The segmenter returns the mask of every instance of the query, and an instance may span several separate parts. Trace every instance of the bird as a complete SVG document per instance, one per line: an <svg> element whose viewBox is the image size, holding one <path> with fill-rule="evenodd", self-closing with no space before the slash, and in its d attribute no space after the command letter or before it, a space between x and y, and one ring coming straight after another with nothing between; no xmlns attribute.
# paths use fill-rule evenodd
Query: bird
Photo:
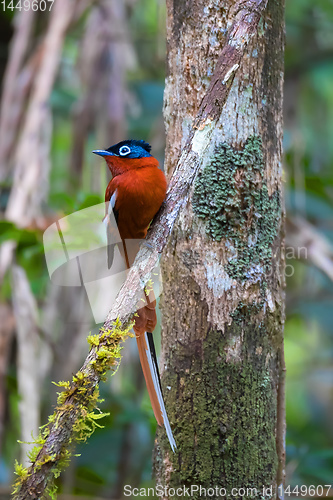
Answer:
<svg viewBox="0 0 333 500"><path fill-rule="evenodd" d="M107 251L107 257L108 269L112 265L114 253L114 244L112 244L112 227L110 215L112 211L116 221L122 244L119 248L126 262L127 269L132 264L141 242L146 236L150 223L159 210L166 196L167 184L165 175L159 168L158 160L151 155L151 146L143 140L135 140L131 139L120 142L104 150L93 150L94 154L104 157L112 176L105 193L106 211L104 222L106 223L108 240ZM146 305L136 312L134 326L141 365L155 417L159 426L164 426L173 453L177 448L166 411L163 396L160 376L153 337L153 332L157 324L156 309L156 301L152 291L146 296Z"/></svg>

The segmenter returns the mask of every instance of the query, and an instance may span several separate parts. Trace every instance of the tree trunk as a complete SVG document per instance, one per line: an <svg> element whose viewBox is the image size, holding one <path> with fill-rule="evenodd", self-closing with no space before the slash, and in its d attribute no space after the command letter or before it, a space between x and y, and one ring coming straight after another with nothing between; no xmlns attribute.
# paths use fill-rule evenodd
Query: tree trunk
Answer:
<svg viewBox="0 0 333 500"><path fill-rule="evenodd" d="M168 488L196 485L203 488L223 488L235 498L252 496L246 488L258 488L253 498L270 497L270 486L274 496L281 496L284 476L284 434L283 283L283 212L281 186L283 50L284 42L284 0L270 0L258 28L241 62L208 148L204 149L201 168L193 186L186 208L177 220L163 259L162 340L162 377L168 412L178 448L176 455L171 452L163 431L159 432L155 460L157 483ZM217 60L226 41L227 32L242 2L231 0L223 2L205 1L167 0L168 71L165 94L165 119L167 130L166 172L170 174L175 166L206 91ZM173 498L173 492L166 489L163 498ZM222 498L223 490L209 498ZM192 489L192 498L200 498L199 493Z"/></svg>

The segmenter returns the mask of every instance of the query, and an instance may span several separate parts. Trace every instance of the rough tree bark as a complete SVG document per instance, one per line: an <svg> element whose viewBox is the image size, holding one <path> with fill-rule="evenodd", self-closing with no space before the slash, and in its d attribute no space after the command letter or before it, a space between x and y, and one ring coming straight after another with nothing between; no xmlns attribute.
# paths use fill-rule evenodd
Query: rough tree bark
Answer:
<svg viewBox="0 0 333 500"><path fill-rule="evenodd" d="M230 495L232 488L245 488L245 494L234 494L234 498L246 497L246 488L258 488L256 498L271 496L261 488L272 486L273 496L281 494L284 472L284 437L283 278L283 215L281 185L282 101L284 30L284 0L269 0L257 31L248 46L244 58L232 67L237 72L224 107L217 121L207 148L203 150L200 170L191 189L186 208L180 214L164 254L162 313L162 370L168 410L179 452L173 455L162 431L160 432L155 457L157 483L170 488L193 485L225 488ZM166 171L170 175L192 128L199 110L205 109L205 96L213 71L231 25L243 9L249 9L243 25L250 21L253 2L229 0L223 2L205 1L167 0L168 71L165 94L165 119L167 131ZM232 61L235 44L228 42ZM213 85L221 84L214 74ZM163 498L173 497L166 493Z"/></svg>
<svg viewBox="0 0 333 500"><path fill-rule="evenodd" d="M154 279L154 269L165 246L178 217L183 211L189 197L189 192L206 151L215 136L217 120L226 102L236 73L249 43L257 32L260 17L268 0L248 0L239 3L215 68L213 76L204 99L198 110L194 126L190 128L181 156L170 181L165 201L149 230L145 243L141 248L114 303L98 336L90 337L91 349L83 365L59 397L58 405L47 426L43 428L32 465L27 470L17 466L19 477L15 489L14 499L41 498L61 468L68 462L73 444L84 437L87 431L86 420L90 422L101 416L91 413L99 397L95 388L108 370L115 370L119 361L119 344L124 340L131 325L133 314L141 304L142 293L150 278ZM268 193L267 180L263 179L263 163L260 140L256 138L250 140L243 157L254 164L253 171L249 168L244 180L245 187L251 182L257 190L253 195L257 203L258 217L266 216L273 194ZM252 236L253 246L257 250L257 241L261 242L262 250L268 252L263 264L267 271L270 239L265 246L260 230ZM236 334L226 351L229 357L234 354L235 360L240 353L239 340ZM257 353L265 355L268 365L272 365L267 348L270 338L262 342ZM257 390L261 381L265 390L270 386L270 374L267 367L267 374L255 380ZM242 163L235 149L227 171L234 173L231 164L235 163L241 169ZM260 308L258 303L258 310L253 305L253 313L262 314L266 326L266 304ZM244 274L249 260L239 238L238 252L244 252ZM249 359L247 372L243 374L244 379L256 376ZM277 293L272 297L263 297L271 308L280 297ZM167 456L164 462L171 472L173 465ZM184 427L185 434L188 430L180 413L180 428ZM238 310L237 322L239 331L243 323ZM281 346L281 337L276 332L276 344ZM271 322L278 325L277 316L272 315ZM235 265L234 259L230 259L231 273ZM184 459L183 449L180 447L180 462ZM283 419L279 419L276 424L282 428ZM244 200L240 206L244 211L247 205ZM217 360L222 365L223 351ZM230 383L228 371L224 382ZM184 434L179 443L187 441ZM255 296L256 287L249 291ZM189 460L195 461L190 452ZM261 334L260 325L255 325ZM282 436L282 432L277 432L277 436ZM238 437L232 436L236 442ZM258 162L253 161L258 157Z"/></svg>

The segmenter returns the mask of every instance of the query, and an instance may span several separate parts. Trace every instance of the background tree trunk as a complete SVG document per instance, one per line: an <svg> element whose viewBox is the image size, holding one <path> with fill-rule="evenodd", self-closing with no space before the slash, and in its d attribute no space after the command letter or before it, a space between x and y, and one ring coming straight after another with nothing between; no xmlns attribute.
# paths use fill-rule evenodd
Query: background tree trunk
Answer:
<svg viewBox="0 0 333 500"><path fill-rule="evenodd" d="M179 217L164 255L162 314L162 360L163 384L170 418L178 448L178 454L172 454L163 431L159 433L155 462L155 470L158 483L170 487L195 484L206 488L218 486L226 488L230 495L232 488L258 488L257 498L268 496L261 488L272 486L275 495L280 494L284 476L284 438L283 279L283 244L282 233L283 211L281 189L282 101L284 28L284 0L271 0L241 63L209 146L203 154L201 171L197 177L185 211ZM168 72L165 94L165 119L167 130L166 172L171 175L208 85L218 57L226 40L227 31L234 19L240 2L168 0Z"/></svg>

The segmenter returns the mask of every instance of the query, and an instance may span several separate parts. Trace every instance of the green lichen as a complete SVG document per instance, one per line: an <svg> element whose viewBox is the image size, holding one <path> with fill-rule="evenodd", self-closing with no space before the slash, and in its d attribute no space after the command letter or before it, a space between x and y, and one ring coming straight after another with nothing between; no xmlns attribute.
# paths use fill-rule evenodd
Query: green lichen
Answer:
<svg viewBox="0 0 333 500"><path fill-rule="evenodd" d="M229 276L242 281L247 280L254 282L258 281L262 275L267 273L271 264L272 254L272 245L278 233L280 225L280 196L278 191L269 196L266 180L264 178L264 169L261 138L251 136L246 142L244 148L238 151L226 144L221 144L216 150L210 162L196 178L192 202L194 213L200 218L205 220L207 234L216 241L228 240L228 244L233 246L235 255L228 263L225 269Z"/></svg>
<svg viewBox="0 0 333 500"><path fill-rule="evenodd" d="M183 361L187 349L179 346L174 354L173 366L179 368L165 372L164 384L172 388L167 393L167 403L170 422L178 422L173 429L179 455L168 454L174 471L170 478L169 486L197 484L207 488L220 485L226 488L230 496L232 488L260 488L260 492L252 498L261 498L262 486L268 487L274 483L277 469L277 457L275 435L276 418L277 413L275 387L272 382L276 368L276 359L265 321L259 324L253 316L251 304L248 308L244 307L235 317L233 323L227 327L224 335L211 329L203 342L201 354L188 360L189 364ZM233 359L228 358L228 348L233 338L242 338L239 356ZM165 439L161 430L160 439ZM196 494L192 498L203 498ZM159 466L163 467L162 459ZM251 498L246 495L241 498Z"/></svg>

